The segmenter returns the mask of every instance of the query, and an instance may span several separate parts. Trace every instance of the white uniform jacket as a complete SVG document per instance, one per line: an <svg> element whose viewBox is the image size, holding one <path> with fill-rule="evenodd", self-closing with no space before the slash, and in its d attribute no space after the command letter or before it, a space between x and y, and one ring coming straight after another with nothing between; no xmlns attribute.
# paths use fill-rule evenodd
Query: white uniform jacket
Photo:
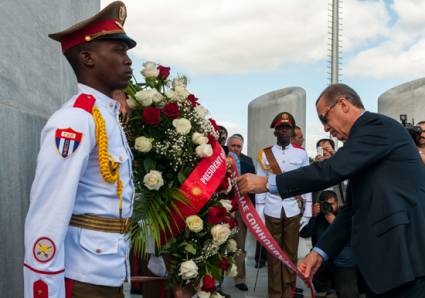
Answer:
<svg viewBox="0 0 425 298"><path fill-rule="evenodd" d="M286 198L283 201L279 194L263 193L256 195L256 206L257 210L264 210L264 214L274 218L280 218L282 208L284 209L285 215L289 218L299 215L301 211L295 198L294 197ZM297 169L301 167L309 165L308 155L304 149L298 148L290 144L284 148L275 144L272 147L273 154L282 172L286 172ZM274 175L271 171L269 162L264 152L260 151L258 159L259 159L259 163L257 166L257 175L264 176ZM306 194L301 195L306 202L303 217L307 218L311 218L311 203L312 205L311 193Z"/></svg>
<svg viewBox="0 0 425 298"><path fill-rule="evenodd" d="M42 131L36 172L30 195L30 205L25 224L24 292L26 298L33 297L42 292L48 290L48 297L63 298L65 294L64 277L92 284L112 286L121 286L128 274L129 239L125 234L101 232L69 226L69 222L72 214L88 214L107 217L119 218L119 201L116 184L110 184L104 181L100 173L93 115L82 108L72 107L80 94L88 94L96 98L95 105L100 111L105 121L108 140L108 151L115 161L120 163L120 175L123 182L123 218L131 217L134 192L132 180L132 155L123 130L119 122L119 103L96 90L79 83L78 93L51 116Z"/></svg>

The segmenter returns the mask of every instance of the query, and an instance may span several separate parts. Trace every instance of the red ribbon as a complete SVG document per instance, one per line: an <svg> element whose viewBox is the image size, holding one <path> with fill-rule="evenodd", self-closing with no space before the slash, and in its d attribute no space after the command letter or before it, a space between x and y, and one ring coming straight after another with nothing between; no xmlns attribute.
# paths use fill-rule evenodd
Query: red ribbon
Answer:
<svg viewBox="0 0 425 298"><path fill-rule="evenodd" d="M168 230L164 231L161 236L161 241L163 244L172 237L179 234L185 228L185 219L191 215L197 214L207 202L221 183L226 173L226 156L222 147L216 140L211 139L210 144L212 146L213 152L212 156L202 159L184 182L179 189L189 202L186 204L178 201L176 204L176 208L180 210L181 216L175 212L173 212L171 220L172 226L172 233Z"/></svg>
<svg viewBox="0 0 425 298"><path fill-rule="evenodd" d="M252 233L256 240L260 242L262 246L268 250L268 252L277 258L285 265L299 276L310 290L311 297L314 298L314 292L311 280L305 279L301 272L297 268L296 266L282 250L270 233L255 209L255 208L247 195L241 196L235 182L234 187L235 198L238 203L240 214L248 230ZM236 179L239 175L233 158L232 159L231 166L232 178Z"/></svg>

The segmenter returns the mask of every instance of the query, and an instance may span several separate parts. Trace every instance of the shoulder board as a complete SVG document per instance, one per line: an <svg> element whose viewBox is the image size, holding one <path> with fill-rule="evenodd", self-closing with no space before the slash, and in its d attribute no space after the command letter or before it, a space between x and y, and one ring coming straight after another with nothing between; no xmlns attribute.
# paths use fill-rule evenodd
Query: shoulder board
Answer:
<svg viewBox="0 0 425 298"><path fill-rule="evenodd" d="M79 95L75 101L73 107L78 108L80 108L86 111L91 114L96 100L92 95L82 93L82 94Z"/></svg>
<svg viewBox="0 0 425 298"><path fill-rule="evenodd" d="M295 148L300 149L305 151L306 150L302 147L294 143L292 143L292 146Z"/></svg>
<svg viewBox="0 0 425 298"><path fill-rule="evenodd" d="M271 169L270 166L266 166L263 161L263 156L264 150L272 147L273 146L265 148L264 149L260 149L258 153L258 161L262 168L267 171Z"/></svg>

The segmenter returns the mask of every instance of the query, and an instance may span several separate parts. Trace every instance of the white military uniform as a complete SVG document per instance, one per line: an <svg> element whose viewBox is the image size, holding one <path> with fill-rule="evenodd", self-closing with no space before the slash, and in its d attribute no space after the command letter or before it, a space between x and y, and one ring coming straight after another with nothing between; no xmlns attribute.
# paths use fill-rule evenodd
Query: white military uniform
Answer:
<svg viewBox="0 0 425 298"><path fill-rule="evenodd" d="M98 91L83 84L78 84L78 94L73 97L51 116L41 133L40 150L37 161L37 168L30 196L30 205L25 224L25 248L24 277L25 297L34 297L34 286L41 283L48 288L49 297L65 298L64 277L96 285L121 286L128 275L129 238L125 234L97 231L69 226L71 214L88 214L113 218L119 218L119 201L116 183L112 184L105 182L100 173L95 134L95 124L92 114L73 105L80 94L89 94L96 99L95 105L100 111L105 121L108 139L109 153L115 161L120 163L120 174L123 185L123 218L129 218L132 213L132 204L134 196L134 187L132 181L132 155L122 128L119 122L119 103Z"/></svg>
<svg viewBox="0 0 425 298"><path fill-rule="evenodd" d="M290 218L299 215L301 212L295 197L292 197L282 200L279 194L274 194L266 192L268 193L256 194L256 208L260 216L267 215L274 218L281 218L282 207L287 218ZM282 172L286 172L297 169L301 167L309 165L309 160L306 151L300 148L297 148L290 144L284 148L276 144L272 146L272 152ZM257 176L264 176L275 175L267 168L270 168L270 164L263 150L260 154L259 159L261 158L261 162L257 166ZM305 205L303 217L307 218L311 218L311 206L312 202L311 193L301 195L305 201Z"/></svg>

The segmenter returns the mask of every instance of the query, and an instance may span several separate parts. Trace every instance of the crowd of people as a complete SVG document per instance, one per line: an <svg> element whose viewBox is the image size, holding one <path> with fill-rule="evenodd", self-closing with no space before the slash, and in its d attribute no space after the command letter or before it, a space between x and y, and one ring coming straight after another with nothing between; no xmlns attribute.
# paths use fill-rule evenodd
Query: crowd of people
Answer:
<svg viewBox="0 0 425 298"><path fill-rule="evenodd" d="M317 154L311 161L303 147L304 135L293 116L285 110L272 118L270 126L276 139L274 145L265 144L254 160L242 153L245 139L241 134L228 135L225 128L221 126L219 140L226 152L235 158L241 175L237 181L241 193L249 195L259 215L282 250L298 267L306 279L312 278L318 297L358 297L363 292L369 297L422 297L425 290L425 169L425 121L419 122L415 133L410 135L398 122L385 116L366 111L358 94L346 84L334 84L325 89L316 102L317 114L326 131L345 144L337 151L333 139L317 140ZM24 297L124 297L122 284L129 276L128 262L129 242L126 236L134 195L134 187L131 175L131 151L118 119L119 109L118 101L125 103L125 94L116 91L126 87L131 77L131 61L126 52L137 44L125 34L123 27L127 13L124 4L118 1L111 4L94 16L50 37L58 41L78 80L78 92L51 117L42 131L41 146L25 228ZM267 264L269 298L301 297L303 292L296 288L296 275L257 243L255 255L255 268L262 268ZM241 291L247 291L246 272L246 228L238 212L236 216L239 231L234 237L242 252L237 259L238 274L234 277L234 285ZM313 248L303 259L299 259L299 244ZM109 145L113 159L93 148ZM117 218L117 193L121 199ZM118 181L115 171L118 164Z"/></svg>

